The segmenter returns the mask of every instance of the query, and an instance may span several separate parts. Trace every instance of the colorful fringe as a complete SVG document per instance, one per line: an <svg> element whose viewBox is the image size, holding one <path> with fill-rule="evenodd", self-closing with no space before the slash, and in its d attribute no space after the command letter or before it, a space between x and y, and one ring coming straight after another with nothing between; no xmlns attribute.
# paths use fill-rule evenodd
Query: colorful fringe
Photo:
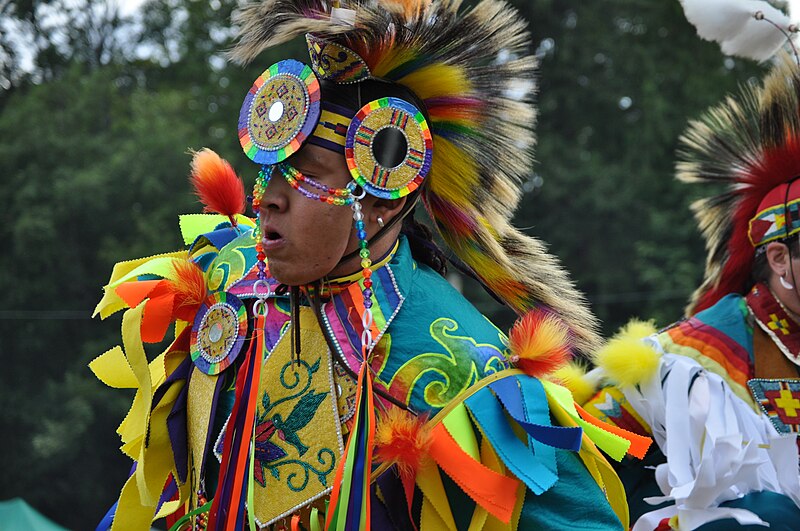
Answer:
<svg viewBox="0 0 800 531"><path fill-rule="evenodd" d="M254 425L260 373L265 350L264 339L265 316L259 315L256 320L252 344L237 376L235 401L225 434L223 446L223 458L220 471L220 480L210 513L208 529L214 531L231 531L243 529L246 512L245 502L252 489L251 487ZM251 519L251 527L255 526Z"/></svg>
<svg viewBox="0 0 800 531"><path fill-rule="evenodd" d="M348 440L344 456L338 467L327 513L325 528L329 531L370 531L370 478L376 421L375 417L371 375L368 363L363 363L360 370L358 380L356 415Z"/></svg>
<svg viewBox="0 0 800 531"><path fill-rule="evenodd" d="M436 466L421 466L415 482L423 495L422 527L457 529L440 473L441 469L479 506L471 522L480 528L489 518L516 529L526 487L538 496L553 487L557 481L556 448L578 452L595 480L606 493L613 509L626 528L628 521L627 503L622 485L611 467L597 451L595 444L617 461L627 453L641 458L651 443L650 439L600 422L575 404L568 390L553 383L530 377L515 368L488 377L463 394L463 398L452 403L430 421L433 425L429 457ZM562 426L550 425L551 414ZM527 444L517 436L523 432L527 437Z"/></svg>

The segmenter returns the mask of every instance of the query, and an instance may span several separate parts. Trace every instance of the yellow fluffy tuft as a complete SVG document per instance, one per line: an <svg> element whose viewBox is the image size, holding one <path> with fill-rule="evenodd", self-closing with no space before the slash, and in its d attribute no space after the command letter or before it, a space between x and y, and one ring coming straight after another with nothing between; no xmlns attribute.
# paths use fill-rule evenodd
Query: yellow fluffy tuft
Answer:
<svg viewBox="0 0 800 531"><path fill-rule="evenodd" d="M605 371L609 380L616 384L624 387L637 385L652 377L658 369L660 358L660 354L641 340L656 331L652 323L633 320L625 326L594 355L594 362Z"/></svg>
<svg viewBox="0 0 800 531"><path fill-rule="evenodd" d="M635 339L642 339L651 335L655 334L657 330L653 321L643 321L633 318L626 325L625 324L617 335L623 335Z"/></svg>
<svg viewBox="0 0 800 531"><path fill-rule="evenodd" d="M597 388L595 384L584 376L586 376L585 366L576 362L571 362L556 371L551 379L569 389L573 396L575 402L582 405L595 395Z"/></svg>
<svg viewBox="0 0 800 531"><path fill-rule="evenodd" d="M399 83L410 88L422 100L438 97L468 94L472 91L472 87L464 69L453 65L439 64L432 64L415 71L398 80Z"/></svg>

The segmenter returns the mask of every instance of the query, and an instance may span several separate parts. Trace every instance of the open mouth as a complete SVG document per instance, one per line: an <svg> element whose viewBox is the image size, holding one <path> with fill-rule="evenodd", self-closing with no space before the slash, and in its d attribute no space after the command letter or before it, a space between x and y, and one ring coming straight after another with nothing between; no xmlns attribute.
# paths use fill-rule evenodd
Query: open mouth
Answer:
<svg viewBox="0 0 800 531"><path fill-rule="evenodd" d="M276 231L272 230L265 230L263 234L262 244L265 251L272 250L283 245L284 239L280 233Z"/></svg>

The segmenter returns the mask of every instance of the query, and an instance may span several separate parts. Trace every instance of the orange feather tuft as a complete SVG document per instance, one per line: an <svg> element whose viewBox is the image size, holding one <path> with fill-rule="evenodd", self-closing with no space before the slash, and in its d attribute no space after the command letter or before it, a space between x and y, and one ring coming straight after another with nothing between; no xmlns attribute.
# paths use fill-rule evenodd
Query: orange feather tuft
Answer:
<svg viewBox="0 0 800 531"><path fill-rule="evenodd" d="M207 298L207 288L204 273L194 262L187 260L174 259L173 266L177 278L169 283L169 290L175 295L174 312L177 317L185 321L192 321L200 305Z"/></svg>
<svg viewBox="0 0 800 531"><path fill-rule="evenodd" d="M392 465L396 465L401 478L413 479L421 464L428 454L431 435L426 417L416 416L397 407L389 408L380 418L375 435L375 460Z"/></svg>
<svg viewBox="0 0 800 531"><path fill-rule="evenodd" d="M217 213L227 216L231 219L231 223L235 226L235 215L245 213L245 194L243 182L233 169L230 164L213 151L207 148L194 153L191 165L192 169L190 180L200 201L204 206L204 211Z"/></svg>
<svg viewBox="0 0 800 531"><path fill-rule="evenodd" d="M571 346L569 340L569 330L565 323L553 314L538 310L532 310L516 322L509 335L509 345L512 355L512 360L518 368L530 375L538 378L550 375L568 363L571 358Z"/></svg>

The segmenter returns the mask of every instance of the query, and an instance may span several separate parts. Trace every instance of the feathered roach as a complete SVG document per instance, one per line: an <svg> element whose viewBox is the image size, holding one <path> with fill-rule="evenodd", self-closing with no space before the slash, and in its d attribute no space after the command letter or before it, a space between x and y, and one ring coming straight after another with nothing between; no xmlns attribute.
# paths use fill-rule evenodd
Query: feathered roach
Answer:
<svg viewBox="0 0 800 531"><path fill-rule="evenodd" d="M364 58L373 76L405 86L421 99L428 113L434 148L432 167L420 194L445 243L488 287L520 315L541 304L559 316L569 326L574 345L587 352L595 349L599 342L596 333L597 322L557 259L548 253L541 242L516 230L510 221L522 195L521 184L533 167L535 108L531 100L535 82L535 58L527 50L530 37L523 19L514 8L499 0L484 0L460 12L460 1L362 3L351 7L356 11L355 27L330 18L325 4L318 0L268 0L244 5L233 19L241 27L239 40L229 53L233 60L247 64L266 49L308 32L349 48Z"/></svg>

